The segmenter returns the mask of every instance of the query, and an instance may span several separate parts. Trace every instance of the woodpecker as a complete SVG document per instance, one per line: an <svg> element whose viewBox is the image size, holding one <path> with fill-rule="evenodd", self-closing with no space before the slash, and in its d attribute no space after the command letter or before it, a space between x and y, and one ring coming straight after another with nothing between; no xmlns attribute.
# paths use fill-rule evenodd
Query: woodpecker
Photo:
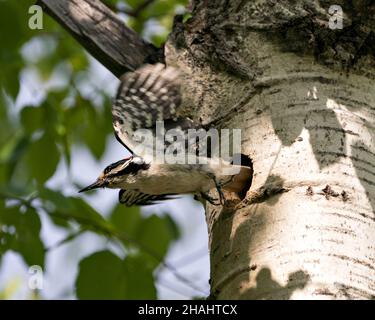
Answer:
<svg viewBox="0 0 375 320"><path fill-rule="evenodd" d="M78 191L83 192L98 188L105 188L120 189L119 196L119 201L127 206L138 205L148 205L171 199L182 194L194 194L197 198L206 200L215 205L223 205L225 201L223 190L239 194L250 187L252 175L252 171L250 167L232 164L217 157L210 157L209 153L199 153L203 144L198 144L196 140L187 140L187 133L189 129L200 129L202 126L187 118L178 117L177 112L182 100L181 95L180 77L177 69L159 63L152 65L146 65L135 71L127 73L120 78L121 82L116 96L112 105L112 122L116 139L133 155L108 165L94 183ZM183 155L193 155L194 162L189 161L172 163L157 161L155 151L163 153L169 148L175 146L175 141L164 139L159 144L159 148L155 146L158 140L157 124L161 121L166 129L182 134L185 140L177 146L185 148ZM139 130L145 130L151 133L152 141L148 144L139 137ZM216 188L220 199L215 199L209 195L209 191ZM204 148L208 147L203 143Z"/></svg>

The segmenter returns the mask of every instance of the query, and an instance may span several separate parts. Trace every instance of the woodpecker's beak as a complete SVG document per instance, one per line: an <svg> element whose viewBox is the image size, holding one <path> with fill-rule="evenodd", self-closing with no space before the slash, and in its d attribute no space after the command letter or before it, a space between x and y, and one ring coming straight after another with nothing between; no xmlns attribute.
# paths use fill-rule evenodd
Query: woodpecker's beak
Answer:
<svg viewBox="0 0 375 320"><path fill-rule="evenodd" d="M105 185L103 180L99 180L99 178L97 181L90 185L84 188L77 192L80 192L78 193L84 192L98 188L104 187Z"/></svg>

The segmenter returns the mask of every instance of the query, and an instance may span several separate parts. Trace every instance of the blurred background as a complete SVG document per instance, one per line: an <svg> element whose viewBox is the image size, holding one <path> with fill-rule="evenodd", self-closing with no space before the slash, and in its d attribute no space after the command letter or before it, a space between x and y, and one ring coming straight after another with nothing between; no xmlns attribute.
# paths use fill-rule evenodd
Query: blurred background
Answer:
<svg viewBox="0 0 375 320"><path fill-rule="evenodd" d="M105 166L128 155L127 151L114 139L111 122L111 100L118 86L118 79L87 54L75 40L47 15L43 15L43 30L32 30L28 27L29 9L35 1L23 0L0 0L0 260L0 299L186 299L206 297L209 293L209 268L207 234L203 206L188 196L145 208L118 206L118 190L101 190L82 195L77 193L78 189L92 183ZM110 7L132 28L158 47L164 42L171 29L174 14L185 14L186 0L102 0Z"/></svg>

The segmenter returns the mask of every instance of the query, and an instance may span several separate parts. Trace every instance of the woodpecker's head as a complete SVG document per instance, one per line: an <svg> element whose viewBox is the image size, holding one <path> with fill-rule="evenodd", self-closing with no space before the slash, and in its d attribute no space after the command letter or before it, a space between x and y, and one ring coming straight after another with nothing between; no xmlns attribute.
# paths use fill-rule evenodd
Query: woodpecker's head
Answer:
<svg viewBox="0 0 375 320"><path fill-rule="evenodd" d="M149 165L145 163L143 159L139 157L131 157L116 162L106 167L94 183L80 190L79 192L83 192L99 188L119 188L126 182L128 177L132 175L136 175L139 170L144 170L148 169Z"/></svg>

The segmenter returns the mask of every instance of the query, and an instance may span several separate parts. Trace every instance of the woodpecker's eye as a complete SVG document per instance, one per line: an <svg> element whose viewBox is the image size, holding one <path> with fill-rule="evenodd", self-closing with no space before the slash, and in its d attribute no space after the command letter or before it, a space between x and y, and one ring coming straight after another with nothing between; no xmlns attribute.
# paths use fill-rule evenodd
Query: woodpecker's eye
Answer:
<svg viewBox="0 0 375 320"><path fill-rule="evenodd" d="M112 164L108 166L104 169L104 174L107 174L111 171L116 167L116 164Z"/></svg>
<svg viewBox="0 0 375 320"><path fill-rule="evenodd" d="M104 169L104 174L108 174L113 168L112 166L109 166Z"/></svg>
<svg viewBox="0 0 375 320"><path fill-rule="evenodd" d="M121 160L108 166L104 169L104 174L107 174L114 169L120 166L121 165L122 165L128 160L124 159L122 160Z"/></svg>

